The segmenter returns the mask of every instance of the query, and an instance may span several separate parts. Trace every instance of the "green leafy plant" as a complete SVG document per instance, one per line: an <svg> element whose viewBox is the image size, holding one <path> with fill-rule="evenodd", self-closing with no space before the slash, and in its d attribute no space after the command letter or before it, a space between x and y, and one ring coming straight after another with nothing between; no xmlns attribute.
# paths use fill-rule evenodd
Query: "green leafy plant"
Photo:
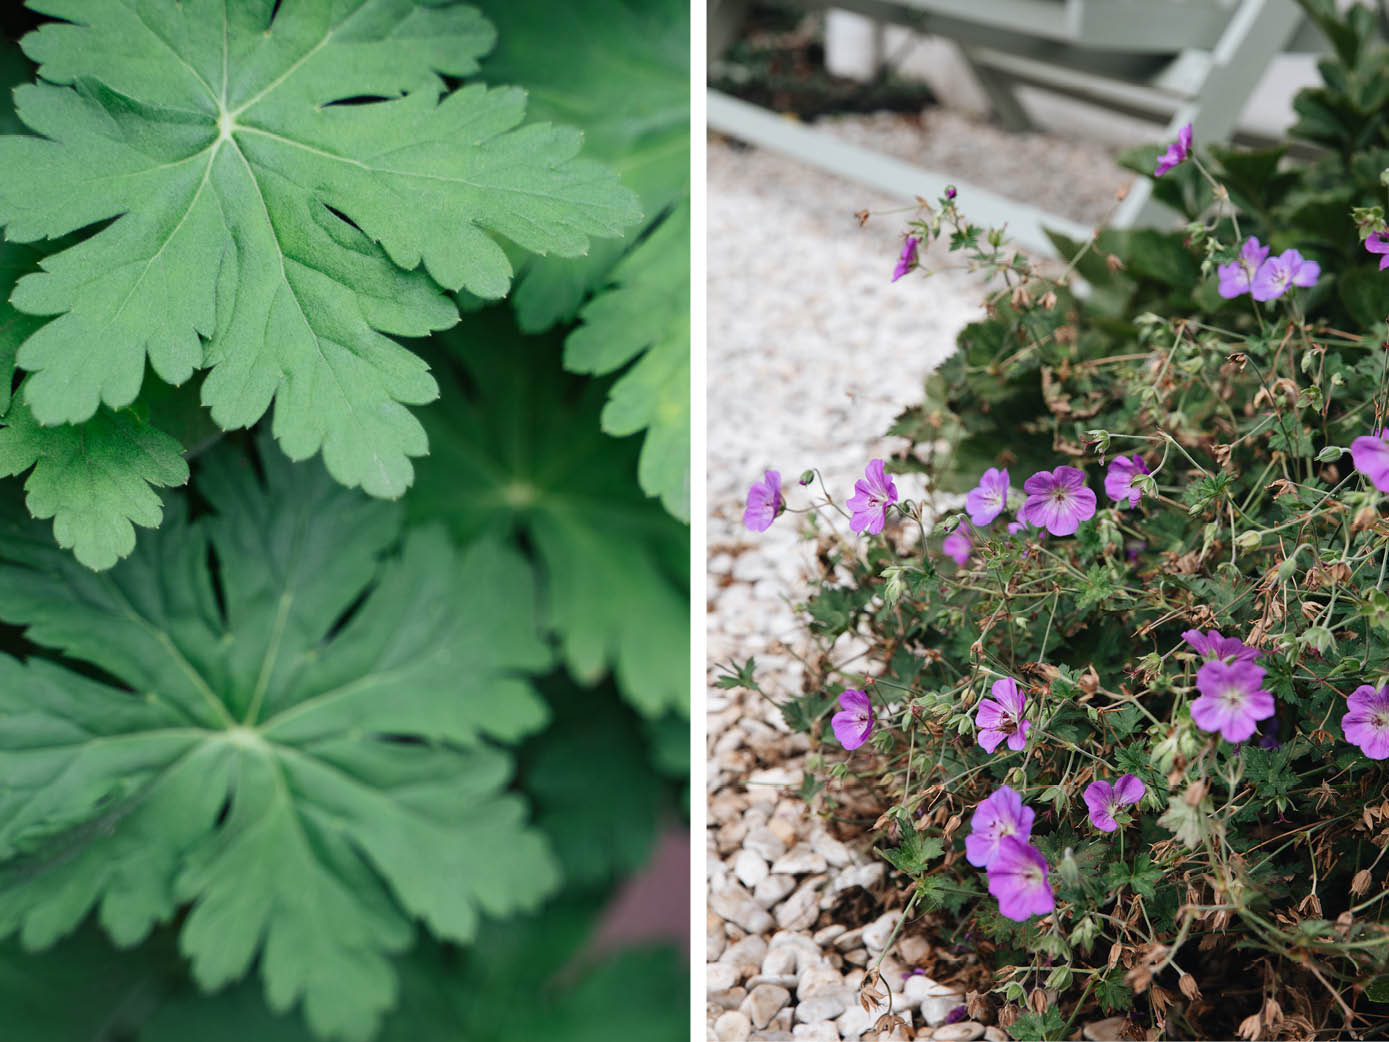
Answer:
<svg viewBox="0 0 1389 1042"><path fill-rule="evenodd" d="M413 0L206 2L39 0L3 16L11 39L0 74L17 87L1 136L0 361L11 375L0 419L0 473L22 477L0 504L0 1000L8 1031L56 1042L155 1042L171 1038L372 1039L603 1037L618 1001L661 1039L687 1034L686 970L670 948L615 953L593 947L604 906L680 815L688 758L688 8L598 0L567 6L563 17L586 30L539 47L540 6ZM56 1003L54 987L77 971L101 986Z"/></svg>
<svg viewBox="0 0 1389 1042"><path fill-rule="evenodd" d="M1187 216L1182 232L1104 230L1085 244L1056 239L1065 267L1038 264L967 218L969 199L950 194L916 213L906 232L921 243L939 240L992 280L986 317L963 330L956 350L891 430L911 443L845 503L788 490L785 509L823 511L834 525L812 527L828 565L803 613L806 633L825 644L819 670L785 714L822 743L816 808L832 814L850 783L857 818L877 802L876 848L904 879L907 931L926 930L962 957L956 980L972 991L970 1013L994 1018L1017 1039L1070 1038L1085 1021L1124 1013L1134 1037L1279 1038L1383 1034L1388 1023L1384 763L1389 748L1389 643L1385 639L1388 469L1378 463L1389 400L1385 342L1389 273L1380 271L1389 131L1383 100L1389 60L1368 10L1305 4L1335 46L1322 65L1324 86L1299 95L1293 137L1321 147L1310 160L1197 145L1156 181L1156 193ZM870 665L836 665L829 649L848 632L867 642ZM758 523L776 523L776 496L754 486ZM1133 168L1154 177L1158 148L1128 157ZM881 536L838 536L841 511L857 533L889 521ZM729 683L757 683L748 668Z"/></svg>

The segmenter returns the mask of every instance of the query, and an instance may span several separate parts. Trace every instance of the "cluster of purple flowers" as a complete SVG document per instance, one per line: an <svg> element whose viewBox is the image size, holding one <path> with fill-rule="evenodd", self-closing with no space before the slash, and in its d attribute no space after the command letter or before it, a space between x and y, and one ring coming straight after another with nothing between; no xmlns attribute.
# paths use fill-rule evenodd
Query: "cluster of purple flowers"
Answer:
<svg viewBox="0 0 1389 1042"><path fill-rule="evenodd" d="M1305 259L1296 249L1289 249L1274 257L1269 257L1270 247L1261 244L1257 238L1251 237L1244 242L1236 260L1217 268L1219 294L1226 299L1234 299L1248 292L1256 301L1268 301L1278 299L1292 286L1307 287L1313 286L1321 274L1318 262Z"/></svg>
<svg viewBox="0 0 1389 1042"><path fill-rule="evenodd" d="M875 458L866 466L865 478L855 481L855 495L845 503L851 512L850 528L856 532L880 533L885 525L887 508L898 501L898 493L895 483L886 475L882 458ZM751 531L765 531L785 508L779 471L767 470L763 480L749 487L744 514L744 525Z"/></svg>
<svg viewBox="0 0 1389 1042"><path fill-rule="evenodd" d="M1029 841L1035 813L1023 804L1020 795L1004 784L978 805L971 819L971 833L965 840L967 861L986 870L989 892L998 900L1000 914L1015 921L1025 921L1033 915L1045 915L1055 908L1055 898L1048 879L1049 867L1043 855Z"/></svg>
<svg viewBox="0 0 1389 1042"><path fill-rule="evenodd" d="M1220 733L1225 740L1232 742L1244 741L1255 733L1259 721L1272 717L1275 711L1274 697L1262 687L1265 670L1255 663L1263 652L1236 639L1222 636L1218 631L1210 630L1203 634L1196 629L1182 633L1184 640L1206 660L1197 672L1196 685L1201 694L1190 706L1193 721L1203 730Z"/></svg>

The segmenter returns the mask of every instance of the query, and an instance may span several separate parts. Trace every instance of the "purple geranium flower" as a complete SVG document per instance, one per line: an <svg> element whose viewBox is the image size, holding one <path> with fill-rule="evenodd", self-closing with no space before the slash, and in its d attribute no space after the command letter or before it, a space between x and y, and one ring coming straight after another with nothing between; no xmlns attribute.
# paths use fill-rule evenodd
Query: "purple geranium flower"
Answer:
<svg viewBox="0 0 1389 1042"><path fill-rule="evenodd" d="M919 239L914 236L908 236L906 239L893 273L892 282L895 282L914 268L917 264Z"/></svg>
<svg viewBox="0 0 1389 1042"><path fill-rule="evenodd" d="M838 699L841 710L832 717L831 725L836 737L846 750L854 750L864 744L872 730L873 722L873 714L871 702L864 691L851 689L842 692Z"/></svg>
<svg viewBox="0 0 1389 1042"><path fill-rule="evenodd" d="M993 699L985 698L980 701L974 721L979 729L978 744L991 754L1006 737L1010 749L1020 750L1024 748L1030 723L1023 719L1026 701L1013 678L1001 678L992 685Z"/></svg>
<svg viewBox="0 0 1389 1042"><path fill-rule="evenodd" d="M765 472L763 481L754 484L749 489L744 517L744 525L751 531L766 531L785 506L781 493L781 479L778 471L769 470Z"/></svg>
<svg viewBox="0 0 1389 1042"><path fill-rule="evenodd" d="M1118 827L1114 814L1126 806L1138 803L1147 791L1143 782L1133 774L1124 774L1113 784L1106 781L1094 781L1084 790L1083 797L1089 809L1089 821L1098 829L1105 832L1112 832Z"/></svg>
<svg viewBox="0 0 1389 1042"><path fill-rule="evenodd" d="M1000 914L1015 921L1025 921L1033 915L1042 915L1051 912L1055 905L1053 893L1048 881L1048 866L1044 857L1034 846L1014 836L1007 836L1000 841L997 853L987 870L989 893L998 899Z"/></svg>
<svg viewBox="0 0 1389 1042"><path fill-rule="evenodd" d="M1375 488L1381 491L1389 492L1389 430L1384 430L1377 436L1359 436L1351 443L1351 452L1355 469L1368 477Z"/></svg>
<svg viewBox="0 0 1389 1042"><path fill-rule="evenodd" d="M1188 158L1192 145L1193 128L1191 123L1187 123L1179 130L1176 142L1170 145L1166 151L1159 159L1154 172L1154 177L1159 177L1175 167Z"/></svg>
<svg viewBox="0 0 1389 1042"><path fill-rule="evenodd" d="M855 495L848 500L846 505L852 512L850 527L853 531L877 534L881 532L885 523L887 507L898 500L898 495L895 483L885 475L883 459L875 458L867 465L864 478L855 482Z"/></svg>
<svg viewBox="0 0 1389 1042"><path fill-rule="evenodd" d="M1028 478L1024 484L1024 491L1029 495L1019 516L1019 520L1044 528L1054 536L1074 535L1080 523L1094 516L1097 502L1094 492L1086 487L1084 473L1079 469L1068 466L1060 466L1051 471L1041 471Z"/></svg>
<svg viewBox="0 0 1389 1042"><path fill-rule="evenodd" d="M1259 649L1248 646L1238 639L1225 637L1212 628L1204 634L1197 629L1182 632L1181 636L1189 645L1206 659L1223 661L1228 664L1236 662L1253 662L1264 653Z"/></svg>
<svg viewBox="0 0 1389 1042"><path fill-rule="evenodd" d="M967 860L977 867L988 867L996 857L1000 841L1006 836L1015 836L1024 840L1029 838L1035 815L1033 810L1023 805L1020 795L1008 786L1004 785L978 804L971 819L971 833L965 840Z"/></svg>
<svg viewBox="0 0 1389 1042"><path fill-rule="evenodd" d="M974 525L981 527L987 525L997 518L1005 509L1010 485L1007 469L988 468L980 479L979 485L968 493L966 501L966 509Z"/></svg>
<svg viewBox="0 0 1389 1042"><path fill-rule="evenodd" d="M942 546L942 551L956 562L960 567L964 567L968 562L972 549L973 544L968 535L960 528L945 537Z"/></svg>
<svg viewBox="0 0 1389 1042"><path fill-rule="evenodd" d="M1320 275L1320 266L1314 261L1305 260L1297 249L1288 249L1279 255L1268 259L1260 265L1251 281L1250 290L1254 300L1266 301L1280 298L1290 286L1311 287Z"/></svg>
<svg viewBox="0 0 1389 1042"><path fill-rule="evenodd" d="M1141 491L1133 486L1133 480L1137 475L1150 473L1149 469L1140 455L1134 455L1130 457L1117 457L1111 461L1105 478L1104 487L1107 495L1116 502L1127 502L1129 507L1136 506L1142 495Z"/></svg>
<svg viewBox="0 0 1389 1042"><path fill-rule="evenodd" d="M1267 258L1269 253L1269 247L1261 245L1257 238L1251 236L1243 245L1237 259L1229 264L1221 265L1216 269L1219 279L1218 293L1224 298L1232 299L1250 291L1255 274Z"/></svg>
<svg viewBox="0 0 1389 1042"><path fill-rule="evenodd" d="M1382 255L1379 264L1379 270L1384 270L1389 267L1389 241L1382 233L1375 233L1366 238L1364 245L1368 252Z"/></svg>
<svg viewBox="0 0 1389 1042"><path fill-rule="evenodd" d="M1372 685L1361 685L1347 699L1349 712L1342 717L1341 725L1346 739L1359 747L1368 758L1378 760L1389 758L1389 684L1377 690Z"/></svg>
<svg viewBox="0 0 1389 1042"><path fill-rule="evenodd" d="M1236 742L1248 739L1256 729L1257 722L1274 715L1275 705L1272 695L1261 687L1265 672L1263 668L1246 661L1228 662L1213 660L1205 663L1198 672L1196 684L1202 695L1191 704L1191 714L1194 721L1202 730L1219 732L1226 741Z"/></svg>

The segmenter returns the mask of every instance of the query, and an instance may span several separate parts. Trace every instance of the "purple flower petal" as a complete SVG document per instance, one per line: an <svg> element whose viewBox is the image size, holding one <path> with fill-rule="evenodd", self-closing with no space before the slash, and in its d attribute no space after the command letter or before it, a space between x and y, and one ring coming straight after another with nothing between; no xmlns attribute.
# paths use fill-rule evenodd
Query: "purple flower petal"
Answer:
<svg viewBox="0 0 1389 1042"><path fill-rule="evenodd" d="M1027 701L1012 678L1002 678L992 685L993 698L983 698L977 708L975 721L979 731L977 737L978 744L989 753L993 753L999 744L1006 738L1011 749L1022 750L1025 746L1030 723L1022 719Z"/></svg>
<svg viewBox="0 0 1389 1042"><path fill-rule="evenodd" d="M1006 836L1017 836L1022 839L1029 838L1035 815L1033 810L1024 806L1019 793L1004 784L978 805L971 819L971 834L966 837L966 855L969 862L978 867L987 867L996 855L999 842Z"/></svg>
<svg viewBox="0 0 1389 1042"><path fill-rule="evenodd" d="M1358 746L1369 759L1378 760L1389 758L1389 684L1378 690L1369 685L1361 685L1347 699L1348 712L1342 717L1341 725L1347 741Z"/></svg>
<svg viewBox="0 0 1389 1042"><path fill-rule="evenodd" d="M1356 470L1367 476L1377 490L1389 492L1389 429L1376 436L1364 436L1355 438L1351 445L1353 463Z"/></svg>
<svg viewBox="0 0 1389 1042"><path fill-rule="evenodd" d="M749 487L744 517L744 524L750 531L766 531L784 507L784 501L781 495L781 482L779 472L774 470L765 471L764 480Z"/></svg>
<svg viewBox="0 0 1389 1042"><path fill-rule="evenodd" d="M1026 516L1021 519L1045 529L1054 536L1072 535L1078 530L1080 523L1093 517L1096 509L1097 499L1093 491L1084 486L1084 471L1068 466L1060 466L1051 471L1041 471L1028 478L1024 484L1024 490L1028 495L1024 508Z"/></svg>
<svg viewBox="0 0 1389 1042"><path fill-rule="evenodd" d="M1006 836L1000 840L998 851L987 870L989 892L998 899L1000 914L1015 921L1025 921L1033 915L1045 915L1055 908L1054 896L1048 880L1049 869L1044 857L1034 846L1013 836Z"/></svg>
<svg viewBox="0 0 1389 1042"><path fill-rule="evenodd" d="M1116 806L1113 787L1109 782L1096 780L1083 791L1083 798L1089 810L1089 819L1096 828L1105 832L1113 832L1118 826L1113 817L1113 813Z"/></svg>
<svg viewBox="0 0 1389 1042"><path fill-rule="evenodd" d="M849 688L840 694L839 701L842 710L832 717L831 724L834 734L846 750L852 751L863 745L871 733L873 725L873 714L871 702L864 691Z"/></svg>
<svg viewBox="0 0 1389 1042"><path fill-rule="evenodd" d="M1375 233L1366 238L1364 245L1367 251L1376 254L1384 254L1380 261L1379 270L1384 270L1389 267L1389 241L1383 234Z"/></svg>
<svg viewBox="0 0 1389 1042"><path fill-rule="evenodd" d="M1188 122L1178 132L1177 141L1170 145L1159 159L1154 171L1154 176L1158 178L1181 163L1189 156L1192 144L1192 125Z"/></svg>
<svg viewBox="0 0 1389 1042"><path fill-rule="evenodd" d="M1006 506L1009 489L1009 475L1006 469L989 468L982 476L978 486L969 492L966 499L966 509L973 524L981 528L989 524L1001 514Z"/></svg>
<svg viewBox="0 0 1389 1042"><path fill-rule="evenodd" d="M1150 473L1149 469L1140 455L1134 455L1130 457L1116 457L1109 465L1104 484L1106 494L1116 502L1126 502L1129 507L1136 506L1142 495L1141 490L1133 487L1133 480L1137 475Z"/></svg>
<svg viewBox="0 0 1389 1042"><path fill-rule="evenodd" d="M1260 687L1265 673L1263 668L1246 661L1228 662L1213 660L1205 663L1197 673L1197 686L1202 695L1191 704L1192 719L1202 730L1219 732L1226 741L1236 742L1248 739L1256 729L1257 722L1273 715L1275 706L1272 696Z"/></svg>
<svg viewBox="0 0 1389 1042"><path fill-rule="evenodd" d="M917 265L919 239L914 236L908 236L905 241L900 255L894 270L891 282L895 282L905 275Z"/></svg>
<svg viewBox="0 0 1389 1042"><path fill-rule="evenodd" d="M887 507L898 500L898 495L895 483L885 475L883 459L875 458L867 465L864 479L857 480L855 484L856 494L847 501L845 506L852 512L850 527L853 531L880 534L885 524Z"/></svg>
<svg viewBox="0 0 1389 1042"><path fill-rule="evenodd" d="M954 560L958 566L963 567L968 563L971 553L973 544L967 534L958 529L945 537L942 546L942 551Z"/></svg>
<svg viewBox="0 0 1389 1042"><path fill-rule="evenodd" d="M1230 663L1241 661L1253 662L1263 654L1261 650L1246 645L1236 638L1226 638L1213 628L1204 634L1194 629L1183 632L1181 636L1191 647L1208 660L1220 660Z"/></svg>

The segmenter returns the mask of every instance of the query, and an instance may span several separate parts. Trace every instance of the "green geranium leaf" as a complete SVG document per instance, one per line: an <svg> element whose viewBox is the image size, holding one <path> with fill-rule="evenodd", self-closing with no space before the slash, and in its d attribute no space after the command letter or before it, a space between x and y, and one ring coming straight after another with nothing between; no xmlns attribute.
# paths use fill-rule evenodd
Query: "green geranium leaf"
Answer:
<svg viewBox="0 0 1389 1042"><path fill-rule="evenodd" d="M658 495L669 513L682 520L689 520L690 499L690 209L685 202L612 272L615 287L592 300L581 313L584 324L569 335L565 349L564 366L577 372L608 374L637 359L614 383L602 415L603 431L619 437L646 430L638 471L640 486L650 495Z"/></svg>
<svg viewBox="0 0 1389 1042"><path fill-rule="evenodd" d="M639 1024L642 1042L679 1042L689 1035L688 968L670 949L632 949L602 960L575 954L592 929L589 909L572 900L546 907L542 915L488 924L474 948L465 953L426 942L401 963L401 1004L384 1025L378 1042L456 1042L475 1039L491 1042L606 1042L621 1033L623 1024ZM156 1013L138 1037L138 1042L236 1042L309 1042L311 1037L294 1020L273 1016L255 990L242 985L214 997L177 996Z"/></svg>
<svg viewBox="0 0 1389 1042"><path fill-rule="evenodd" d="M209 0L33 0L31 7L67 21L45 25L22 41L42 80L15 93L19 116L38 136L0 137L0 217L9 239L26 242L111 223L43 262L43 272L20 280L12 303L30 315L58 316L25 341L17 362L34 374L23 392L40 424L77 423L136 399L147 362L161 379L176 384L207 367L201 397L223 429L250 426L274 404L274 432L287 456L300 460L321 451L333 477L377 496L398 497L413 479L410 458L426 452L425 434L406 406L432 401L437 390L424 362L384 335L420 336L455 323L458 311L438 287L495 299L508 291L512 268L494 234L533 252L580 256L593 236L616 235L640 218L636 200L604 167L576 157L581 135L540 123L523 127L524 92L475 84L448 92L440 75L470 77L495 40L492 28L473 7L411 1L253 0L235 5Z"/></svg>
<svg viewBox="0 0 1389 1042"><path fill-rule="evenodd" d="M136 525L157 529L163 519L164 505L156 488L183 485L189 475L180 443L125 410L115 412L103 407L85 424L39 427L25 402L12 405L0 430L0 475L15 476L33 468L25 483L26 505L34 518L53 519L53 531L59 545L72 550L80 563L94 570L107 569L134 550Z"/></svg>
<svg viewBox="0 0 1389 1042"><path fill-rule="evenodd" d="M543 616L573 677L584 685L597 681L611 666L622 694L646 716L674 709L688 715L688 530L644 497L634 482L637 448L631 441L615 442L601 433L597 420L607 389L601 381L577 380L558 371L558 338L520 337L507 308L493 308L470 319L467 339L459 331L435 338L443 352L441 370L457 367L454 380L441 371L442 400L421 414L431 437L431 456L420 464L420 483L406 502L414 520L442 520L465 542L484 532L505 535L523 533L540 564ZM529 365L515 364L523 352Z"/></svg>
<svg viewBox="0 0 1389 1042"><path fill-rule="evenodd" d="M557 5L547 0L509 0L488 10L501 33L497 53L488 60L487 74L499 82L522 82L529 88L531 116L585 128L585 151L617 169L623 184L637 193L648 220L654 220L688 194L690 169L689 134L689 5L675 0L581 0ZM524 270L513 298L522 330L535 333L574 317L586 295L605 284L629 242L596 241L588 256L577 258L549 257L533 259ZM688 243L677 247L687 255Z"/></svg>
<svg viewBox="0 0 1389 1042"><path fill-rule="evenodd" d="M532 907L557 881L545 840L525 824L523 802L505 794L512 760L483 739L511 741L540 727L546 710L523 676L548 667L549 655L536 635L530 569L515 553L487 539L456 551L441 530L414 530L398 550L400 510L342 488L316 465L294 465L267 449L257 462L225 444L203 462L194 486L212 512L191 522L180 496L161 529L107 574L87 571L27 520L0 525L0 617L61 657L0 658L0 934L19 932L26 947L45 948L76 927L92 909L115 942L131 946L187 904L179 940L200 987L215 990L245 975L257 956L268 1004L281 1012L300 1002L312 1031L326 1038L366 1039L397 997L390 955L408 948L419 918L440 938L471 941L481 916Z"/></svg>

